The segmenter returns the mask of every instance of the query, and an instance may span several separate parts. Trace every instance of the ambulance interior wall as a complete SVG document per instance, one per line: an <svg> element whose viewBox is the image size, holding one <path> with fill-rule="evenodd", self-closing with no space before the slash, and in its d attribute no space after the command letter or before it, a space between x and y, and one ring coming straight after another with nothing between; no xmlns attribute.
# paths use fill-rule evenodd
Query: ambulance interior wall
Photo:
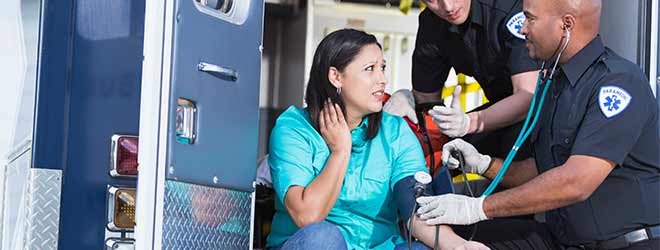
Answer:
<svg viewBox="0 0 660 250"><path fill-rule="evenodd" d="M651 7L651 0L628 0L624 1L616 0L603 0L601 18L601 28L600 33L606 46L610 48L620 55L629 60L638 64L648 75L648 51L650 51L650 26L646 27L650 20L650 11L646 10Z"/></svg>
<svg viewBox="0 0 660 250"><path fill-rule="evenodd" d="M309 73L304 72L305 56L306 18L304 9L295 14L284 14L273 12L266 4L263 39L262 76L261 81L258 156L261 157L268 153L268 143L270 132L277 117L282 111L291 105L302 106L302 97L304 93L304 76Z"/></svg>

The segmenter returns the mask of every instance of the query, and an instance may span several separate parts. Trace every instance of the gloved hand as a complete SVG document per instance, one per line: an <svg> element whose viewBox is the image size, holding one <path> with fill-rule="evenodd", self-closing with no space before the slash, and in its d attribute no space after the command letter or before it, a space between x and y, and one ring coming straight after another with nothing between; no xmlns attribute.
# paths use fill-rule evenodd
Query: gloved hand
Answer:
<svg viewBox="0 0 660 250"><path fill-rule="evenodd" d="M485 196L474 198L462 195L452 194L443 194L445 195L420 197L416 200L420 206L417 212L420 218L428 225L446 224L459 225L468 225L488 219L483 210L483 203Z"/></svg>
<svg viewBox="0 0 660 250"><path fill-rule="evenodd" d="M411 122L418 124L418 120L415 111L415 104L414 97L411 91L406 89L402 89L393 93L389 100L384 104L383 111L387 112L394 115L402 117L408 117Z"/></svg>
<svg viewBox="0 0 660 250"><path fill-rule="evenodd" d="M442 160L443 164L447 165L451 169L455 169L459 167L459 161L451 155L451 151L458 151L462 154L464 159L465 171L471 173L482 175L487 171L490 165L491 161L491 157L487 155L480 154L474 146L467 142L461 139L456 139L446 143L443 147L442 156Z"/></svg>
<svg viewBox="0 0 660 250"><path fill-rule="evenodd" d="M468 115L464 113L461 107L460 101L461 85L455 87L455 89L452 95L452 101L450 107L436 106L428 112L432 117L435 123L444 134L452 138L461 137L467 134L470 126L470 120Z"/></svg>

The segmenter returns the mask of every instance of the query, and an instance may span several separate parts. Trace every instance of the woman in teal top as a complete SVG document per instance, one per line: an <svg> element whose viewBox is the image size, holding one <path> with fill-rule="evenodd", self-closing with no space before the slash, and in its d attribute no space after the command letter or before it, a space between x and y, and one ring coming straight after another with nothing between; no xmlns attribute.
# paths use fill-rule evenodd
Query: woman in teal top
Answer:
<svg viewBox="0 0 660 250"><path fill-rule="evenodd" d="M384 73L385 65L381 48L374 36L357 30L345 29L331 33L323 39L315 53L305 98L308 108L300 109L291 106L278 119L270 137L269 163L276 193L276 211L267 245L274 249L310 249L314 250L331 249L405 249L404 239L400 236L397 221L397 206L393 199L395 185L404 178L410 178L416 171L427 171L421 147L416 137L402 118L382 112L382 101L386 81ZM485 249L480 243L466 241L455 235L449 227L441 226L441 239L440 246L444 249ZM434 229L414 219L413 235L428 245L432 245ZM426 249L423 243L415 243L414 249Z"/></svg>

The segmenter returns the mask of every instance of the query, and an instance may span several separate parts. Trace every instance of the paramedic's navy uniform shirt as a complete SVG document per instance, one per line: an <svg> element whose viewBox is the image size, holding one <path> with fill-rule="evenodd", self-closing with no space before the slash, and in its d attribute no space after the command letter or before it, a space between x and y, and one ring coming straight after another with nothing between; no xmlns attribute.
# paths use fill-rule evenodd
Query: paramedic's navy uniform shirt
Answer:
<svg viewBox="0 0 660 250"><path fill-rule="evenodd" d="M590 197L584 201L547 212L546 220L551 232L565 245L587 244L595 241L611 239L636 229L660 223L660 200L659 163L658 108L648 81L638 66L622 58L603 46L600 36L596 38L561 67L548 91L536 130L531 137L537 166L540 173L564 164L571 155L586 155L608 160L617 165Z"/></svg>
<svg viewBox="0 0 660 250"><path fill-rule="evenodd" d="M443 88L449 72L452 67L459 73L463 73L474 77L480 84L490 102L493 103L512 95L512 87L511 76L520 73L537 70L541 67L539 63L529 58L524 38L519 32L524 20L524 16L522 12L522 0L471 0L470 15L464 24L457 26L451 24L437 16L427 8L419 16L419 25L413 57L412 78L413 88L418 91L427 93L439 91Z"/></svg>

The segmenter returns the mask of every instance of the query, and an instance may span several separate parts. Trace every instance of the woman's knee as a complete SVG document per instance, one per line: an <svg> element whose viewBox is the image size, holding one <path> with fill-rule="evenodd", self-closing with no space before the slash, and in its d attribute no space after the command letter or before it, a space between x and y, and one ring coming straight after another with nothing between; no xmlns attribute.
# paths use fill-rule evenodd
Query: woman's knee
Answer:
<svg viewBox="0 0 660 250"><path fill-rule="evenodd" d="M282 248L284 250L311 249L320 250L329 249L327 250L344 249L348 249L344 238L337 226L328 222L323 221L310 224L302 228L286 241Z"/></svg>
<svg viewBox="0 0 660 250"><path fill-rule="evenodd" d="M341 237L343 240L343 236L337 226L331 223L324 221L320 221L322 222L318 222L310 224L306 226L302 229L300 230L304 230L308 231L308 234L314 237L321 237L325 238L330 237L336 238L334 237Z"/></svg>

